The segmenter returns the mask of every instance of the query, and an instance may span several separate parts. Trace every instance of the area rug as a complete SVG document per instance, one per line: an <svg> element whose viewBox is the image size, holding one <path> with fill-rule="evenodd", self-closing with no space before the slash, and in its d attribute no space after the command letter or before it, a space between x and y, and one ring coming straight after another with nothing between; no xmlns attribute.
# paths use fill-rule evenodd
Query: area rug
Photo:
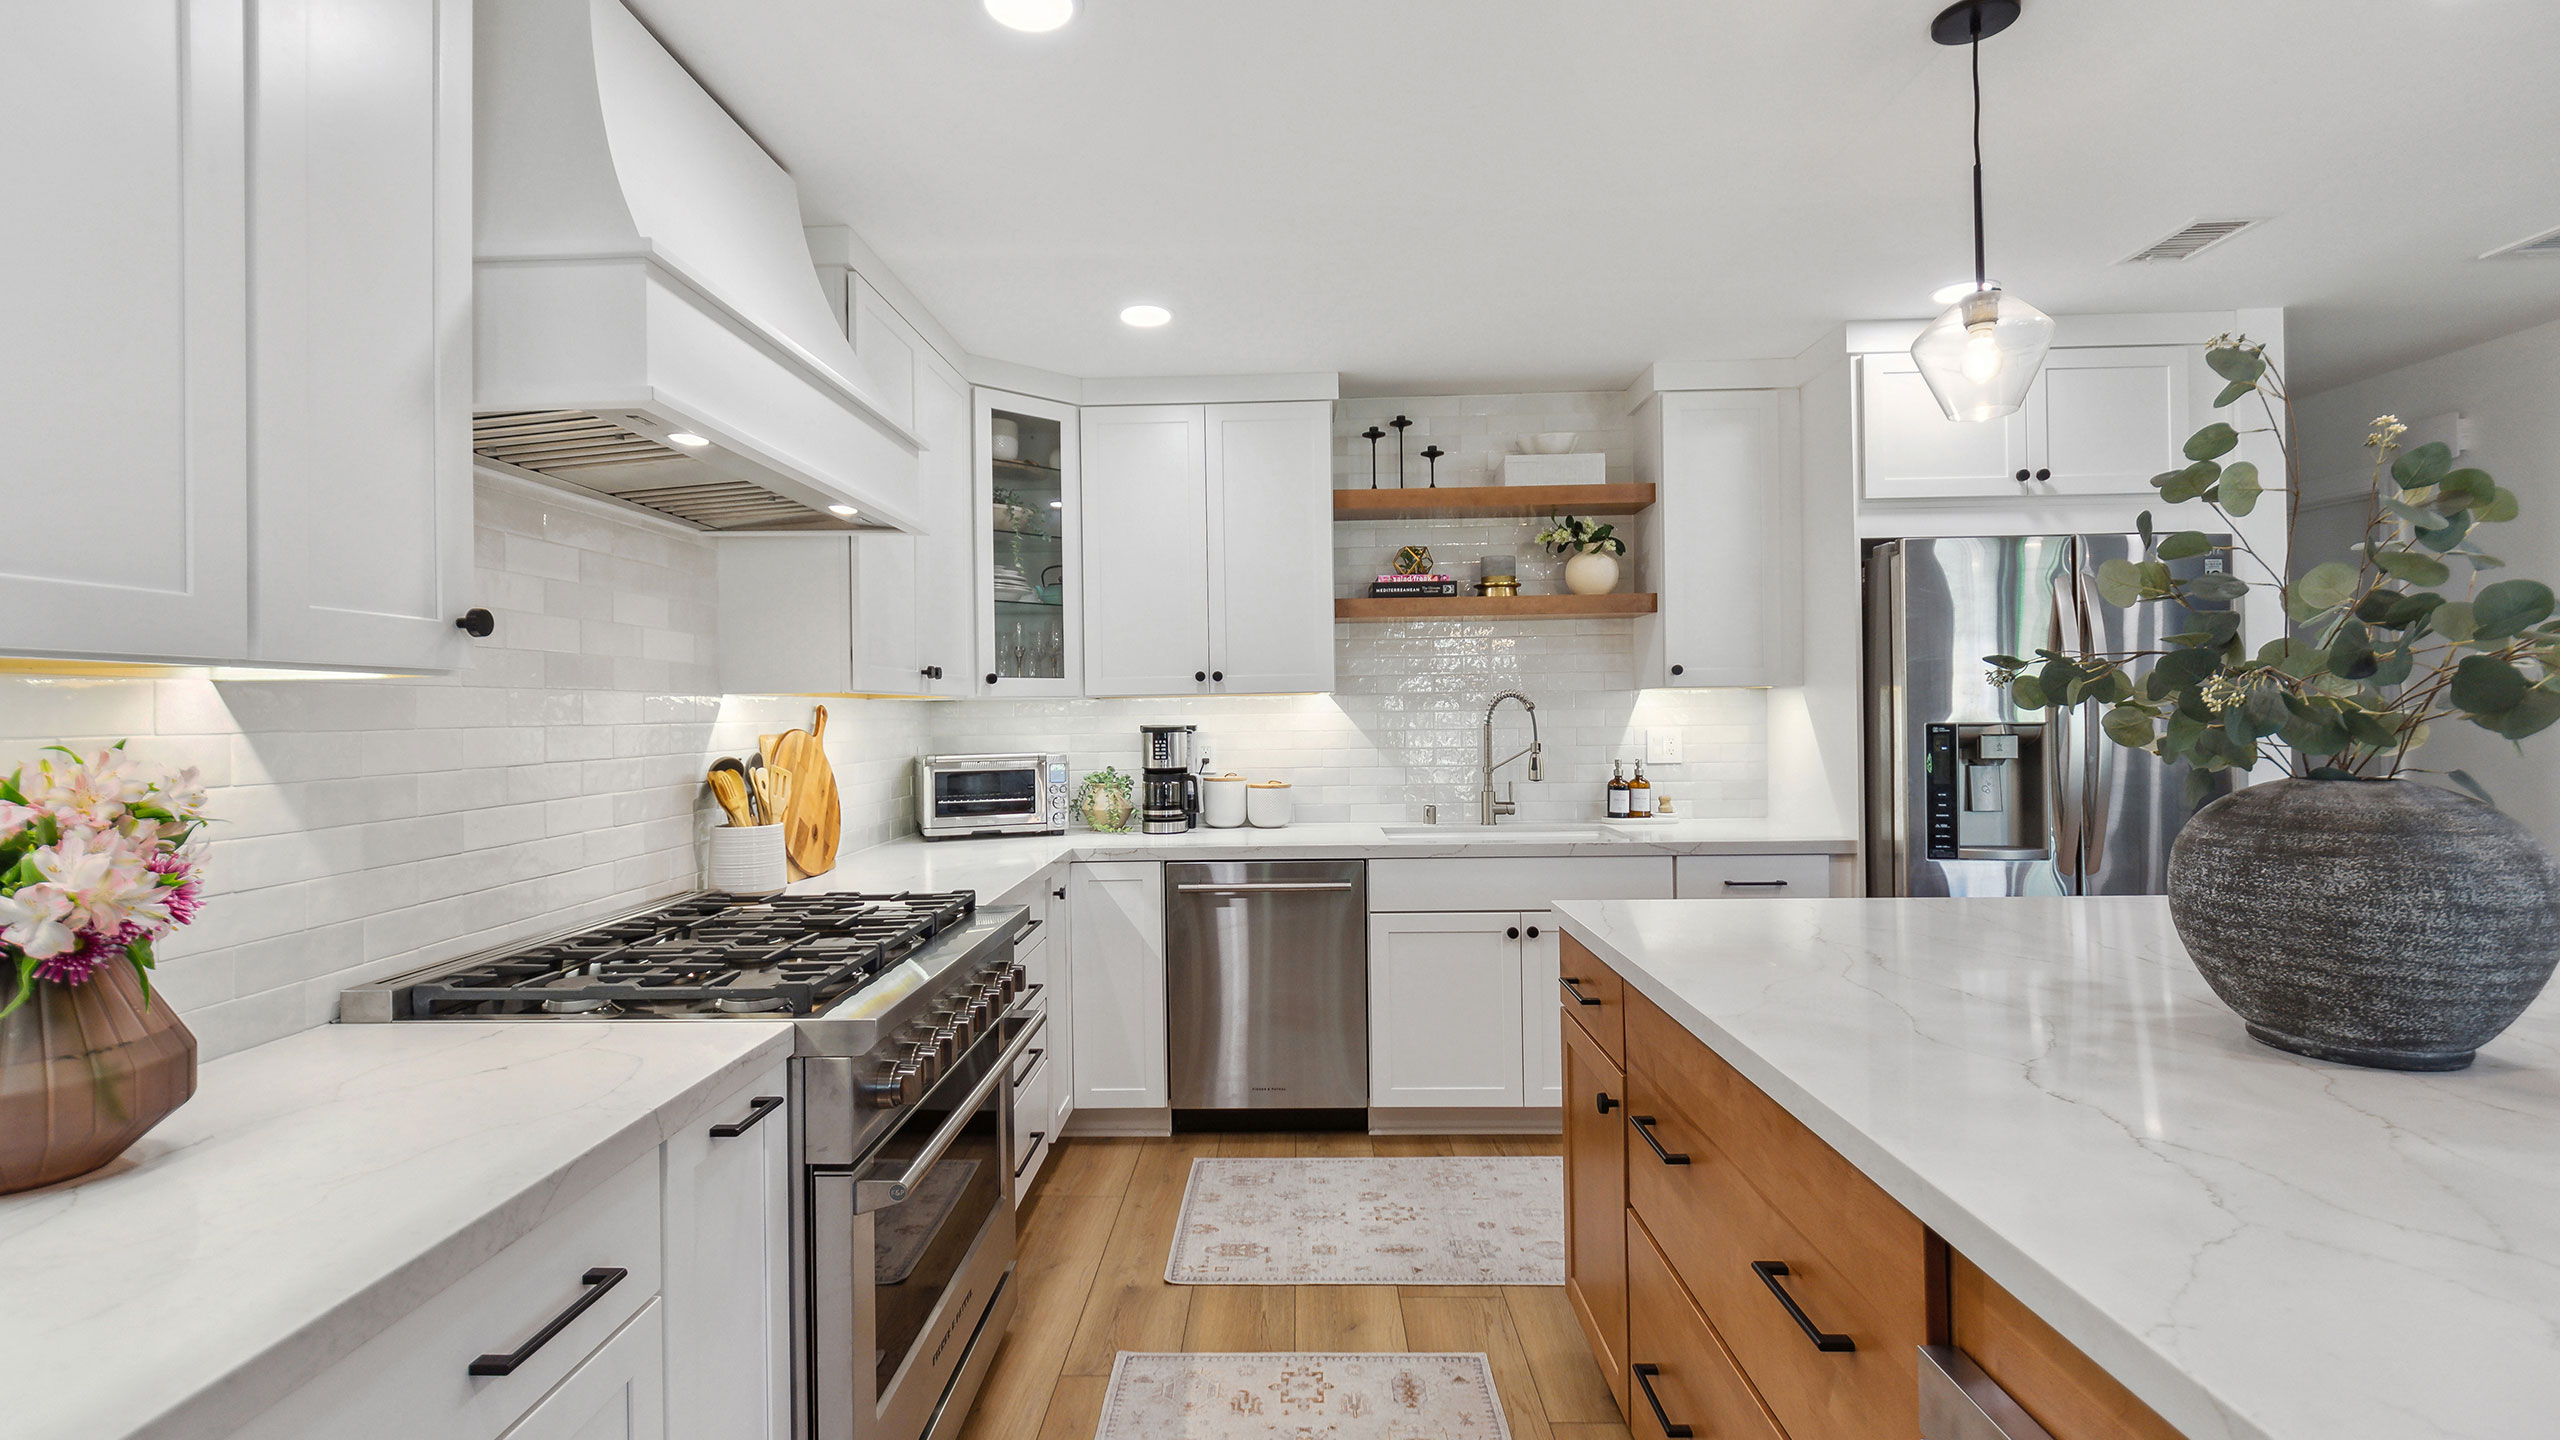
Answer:
<svg viewBox="0 0 2560 1440"><path fill-rule="evenodd" d="M1153 1354L1124 1352L1116 1358L1095 1440L1425 1440L1507 1440L1507 1427L1484 1354Z"/></svg>
<svg viewBox="0 0 2560 1440"><path fill-rule="evenodd" d="M908 1279L972 1180L979 1164L976 1160L938 1163L906 1201L875 1213L875 1281L881 1285L896 1285Z"/></svg>
<svg viewBox="0 0 2560 1440"><path fill-rule="evenodd" d="M1558 1157L1195 1159L1165 1274L1175 1284L1560 1285L1565 1281L1562 1162Z"/></svg>

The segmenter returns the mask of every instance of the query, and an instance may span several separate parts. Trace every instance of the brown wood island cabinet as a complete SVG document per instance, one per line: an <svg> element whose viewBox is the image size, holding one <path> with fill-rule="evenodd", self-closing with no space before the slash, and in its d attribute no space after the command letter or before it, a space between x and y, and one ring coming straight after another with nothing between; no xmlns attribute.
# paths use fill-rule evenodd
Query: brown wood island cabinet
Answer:
<svg viewBox="0 0 2560 1440"><path fill-rule="evenodd" d="M1559 995L1566 1060L1564 1124L1568 1298L1637 1440L2179 1440L2174 1429L1929 1230L1882 1189L1568 934L1559 947Z"/></svg>

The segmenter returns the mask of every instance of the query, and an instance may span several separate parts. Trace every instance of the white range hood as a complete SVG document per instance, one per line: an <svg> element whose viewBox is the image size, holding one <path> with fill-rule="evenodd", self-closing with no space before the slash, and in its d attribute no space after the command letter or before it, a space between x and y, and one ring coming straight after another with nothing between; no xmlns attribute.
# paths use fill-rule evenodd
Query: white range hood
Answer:
<svg viewBox="0 0 2560 1440"><path fill-rule="evenodd" d="M612 498L711 530L916 527L919 440L869 385L815 274L792 181L616 0L480 0L475 13L475 450L484 464Z"/></svg>

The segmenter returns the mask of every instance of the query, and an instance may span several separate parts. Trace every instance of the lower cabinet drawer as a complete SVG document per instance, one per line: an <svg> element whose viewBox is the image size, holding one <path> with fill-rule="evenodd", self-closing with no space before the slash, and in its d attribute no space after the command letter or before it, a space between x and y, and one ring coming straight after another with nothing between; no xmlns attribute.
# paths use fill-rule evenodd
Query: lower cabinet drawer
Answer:
<svg viewBox="0 0 2560 1440"><path fill-rule="evenodd" d="M434 1436L441 1440L491 1440L512 1425L656 1297L661 1287L661 1157L653 1149L585 1197L488 1259L245 1427L234 1440L298 1440L312 1436ZM521 1351L559 1316L589 1299L584 1309L503 1376L470 1374L475 1357ZM611 1269L625 1272L609 1285L585 1278Z"/></svg>
<svg viewBox="0 0 2560 1440"><path fill-rule="evenodd" d="M1630 1391L1625 1411L1632 1440L1674 1440L1675 1434L1719 1440L1786 1440L1781 1430L1684 1289L1642 1222L1631 1213L1627 1218L1629 1369Z"/></svg>
<svg viewBox="0 0 2560 1440"><path fill-rule="evenodd" d="M1677 898L1827 898L1831 893L1831 856L1815 855L1707 855L1675 858Z"/></svg>
<svg viewBox="0 0 2560 1440"><path fill-rule="evenodd" d="M1566 1294L1623 1414L1629 1406L1626 1346L1628 1338L1627 1250L1629 1228L1625 1202L1625 1090L1623 1073L1574 1022L1559 1018L1564 1050L1563 1120L1566 1241Z"/></svg>
<svg viewBox="0 0 2560 1440"><path fill-rule="evenodd" d="M1973 1362L2054 1440L2181 1440L2179 1432L1959 1253L1948 1258L1950 1330L1954 1348Z"/></svg>
<svg viewBox="0 0 2560 1440"><path fill-rule="evenodd" d="M1556 997L1565 1014L1577 1022L1614 1064L1623 1068L1625 1061L1625 1003L1628 992L1622 979L1581 942L1569 934L1559 936Z"/></svg>

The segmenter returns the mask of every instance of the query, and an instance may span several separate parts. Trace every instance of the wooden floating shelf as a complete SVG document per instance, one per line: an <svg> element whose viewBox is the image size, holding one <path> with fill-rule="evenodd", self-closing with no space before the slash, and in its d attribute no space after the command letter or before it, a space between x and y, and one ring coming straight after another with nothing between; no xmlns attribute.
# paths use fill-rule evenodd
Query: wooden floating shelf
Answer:
<svg viewBox="0 0 2560 1440"><path fill-rule="evenodd" d="M1648 483L1615 485L1543 485L1381 489L1342 489L1332 492L1336 521L1479 517L1542 517L1553 514L1614 516L1634 514L1656 504L1657 486Z"/></svg>
<svg viewBox="0 0 2560 1440"><path fill-rule="evenodd" d="M1337 598L1334 617L1339 621L1380 621L1489 618L1508 619L1623 617L1655 613L1659 597L1653 593L1616 593L1600 595L1526 595L1507 597L1470 596Z"/></svg>

